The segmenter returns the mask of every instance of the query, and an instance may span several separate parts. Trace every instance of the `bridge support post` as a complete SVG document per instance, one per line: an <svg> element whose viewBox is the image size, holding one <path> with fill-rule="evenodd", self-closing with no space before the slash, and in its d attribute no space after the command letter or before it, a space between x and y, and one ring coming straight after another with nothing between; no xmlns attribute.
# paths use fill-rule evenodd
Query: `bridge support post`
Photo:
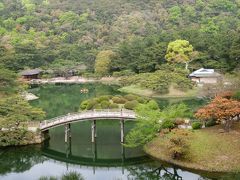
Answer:
<svg viewBox="0 0 240 180"><path fill-rule="evenodd" d="M122 174L124 174L124 169L125 155L125 148L122 144L121 152L122 150Z"/></svg>
<svg viewBox="0 0 240 180"><path fill-rule="evenodd" d="M43 142L50 139L49 132L49 130L47 130L42 132L41 133L41 141Z"/></svg>
<svg viewBox="0 0 240 180"><path fill-rule="evenodd" d="M91 142L94 143L95 141L96 136L97 138L96 129L96 120L93 120L91 128Z"/></svg>
<svg viewBox="0 0 240 180"><path fill-rule="evenodd" d="M69 158L70 155L71 157L72 153L72 149L71 142L71 138L69 135L68 140L68 141L69 142L65 143L66 153L66 158Z"/></svg>
<svg viewBox="0 0 240 180"><path fill-rule="evenodd" d="M121 127L120 126L121 132L121 143L124 143L124 120L122 120L120 121L120 125Z"/></svg>
<svg viewBox="0 0 240 180"><path fill-rule="evenodd" d="M71 139L71 125L70 124L66 124L65 127L65 142L66 144L69 140L70 137Z"/></svg>

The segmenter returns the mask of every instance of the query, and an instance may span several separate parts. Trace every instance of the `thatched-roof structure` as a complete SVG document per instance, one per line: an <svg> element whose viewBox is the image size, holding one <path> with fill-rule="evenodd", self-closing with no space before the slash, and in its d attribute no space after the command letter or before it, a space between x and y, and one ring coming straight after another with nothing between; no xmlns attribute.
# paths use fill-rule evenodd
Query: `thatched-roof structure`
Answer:
<svg viewBox="0 0 240 180"><path fill-rule="evenodd" d="M27 69L29 70L25 70L19 73L21 74L19 75L23 76L24 79L38 79L39 74L43 71L40 69Z"/></svg>

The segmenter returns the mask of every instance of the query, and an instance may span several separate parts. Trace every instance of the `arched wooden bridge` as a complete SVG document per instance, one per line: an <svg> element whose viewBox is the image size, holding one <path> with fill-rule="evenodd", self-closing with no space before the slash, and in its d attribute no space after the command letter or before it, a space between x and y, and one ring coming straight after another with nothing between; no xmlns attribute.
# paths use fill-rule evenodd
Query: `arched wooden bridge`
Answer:
<svg viewBox="0 0 240 180"><path fill-rule="evenodd" d="M112 120L120 120L121 126L121 142L123 142L124 136L124 121L133 121L136 119L136 115L134 111L132 111L124 109L102 109L102 110L82 111L83 112L74 113L70 113L66 115L46 120L40 123L40 130L43 132L48 131L49 129L63 125L65 125L65 141L66 143L69 136L70 138L70 124L75 122L86 121L92 121L92 142L96 141L95 140L96 134L96 120L107 120L105 119Z"/></svg>

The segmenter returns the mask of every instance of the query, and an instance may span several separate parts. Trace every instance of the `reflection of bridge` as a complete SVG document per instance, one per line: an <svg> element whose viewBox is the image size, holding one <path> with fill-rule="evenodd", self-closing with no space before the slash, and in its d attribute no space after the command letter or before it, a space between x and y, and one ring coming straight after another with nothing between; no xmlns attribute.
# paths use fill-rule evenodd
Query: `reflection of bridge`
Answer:
<svg viewBox="0 0 240 180"><path fill-rule="evenodd" d="M145 162L149 162L150 160L147 156L133 157L125 157L124 152L125 151L123 148L122 157L111 159L105 159L97 157L96 151L95 153L93 149L93 157L81 157L74 155L70 154L56 151L51 149L43 149L42 152L43 155L52 159L72 164L76 164L85 166L106 167L117 167L128 166L138 164Z"/></svg>
<svg viewBox="0 0 240 180"><path fill-rule="evenodd" d="M153 161L151 159L144 155L133 157L126 157L125 150L124 146L121 146L121 155L118 157L108 159L100 157L98 157L97 148L97 143L92 143L92 157L87 156L87 157L75 155L72 154L71 139L67 142L65 148L65 152L60 152L52 149L46 148L42 148L42 154L47 157L54 160L58 161L61 163L66 163L67 170L70 164L80 165L80 167L93 168L93 174L95 174L95 171L100 168L111 168L122 167L122 174L124 174L126 168L132 174L132 178L130 176L129 179L153 179L159 180L163 178L165 179L182 180L182 177L178 175L177 169L174 167L170 169L163 165L158 167L152 166L154 167L148 167L143 164ZM45 141L45 146L49 147L48 142L49 141ZM139 166L133 166L135 165L141 165Z"/></svg>
<svg viewBox="0 0 240 180"><path fill-rule="evenodd" d="M112 158L107 158L104 156L99 155L99 152L97 146L97 142L92 143L92 148L91 146L92 154L93 155L74 155L72 152L72 141L70 136L69 139L65 145L65 152L62 152L52 149L49 148L49 142L48 140L44 142L42 150L42 154L47 157L51 159L56 160L60 162L66 163L67 168L68 168L68 164L73 164L93 168L93 172L95 175L95 171L97 167L105 168L118 167L122 167L122 172L124 175L124 168L132 165L145 163L151 161L150 157L149 159L145 154L138 155L140 156L135 155L133 158L131 153L129 158L129 154L126 151L125 147L121 144L121 151L119 155Z"/></svg>
<svg viewBox="0 0 240 180"><path fill-rule="evenodd" d="M48 120L46 120L40 123L40 131L45 132L52 128L63 125L65 125L65 142L67 142L69 137L71 136L70 132L71 128L70 124L75 122L86 121L92 121L92 129L91 127L92 133L92 142L95 142L96 134L96 120L108 119L113 120L120 120L121 128L121 142L124 142L124 122L128 120L134 121L136 118L136 116L134 112L126 109L111 110L107 109L109 110L101 110L85 111L77 113L70 113L66 115L58 117Z"/></svg>

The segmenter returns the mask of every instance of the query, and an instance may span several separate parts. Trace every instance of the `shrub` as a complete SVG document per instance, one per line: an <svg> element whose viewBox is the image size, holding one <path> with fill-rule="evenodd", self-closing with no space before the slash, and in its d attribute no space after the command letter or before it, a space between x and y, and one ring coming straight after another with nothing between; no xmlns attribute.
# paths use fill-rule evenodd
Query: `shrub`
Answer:
<svg viewBox="0 0 240 180"><path fill-rule="evenodd" d="M135 75L135 72L134 72L130 70L126 70L122 71L123 75L126 76Z"/></svg>
<svg viewBox="0 0 240 180"><path fill-rule="evenodd" d="M108 101L102 101L101 103L101 107L102 109L106 109L109 108L109 107L111 103Z"/></svg>
<svg viewBox="0 0 240 180"><path fill-rule="evenodd" d="M240 100L240 91L238 91L234 93L232 98L238 100Z"/></svg>
<svg viewBox="0 0 240 180"><path fill-rule="evenodd" d="M50 177L46 176L43 176L38 179L39 180L58 180L58 178L53 176L48 176Z"/></svg>
<svg viewBox="0 0 240 180"><path fill-rule="evenodd" d="M175 88L176 88L182 91L185 91L189 89L192 89L194 84L192 81L184 76L180 75L175 75L174 78L175 84Z"/></svg>
<svg viewBox="0 0 240 180"><path fill-rule="evenodd" d="M180 118L177 118L174 123L176 124L174 125L181 125L185 123L184 119Z"/></svg>
<svg viewBox="0 0 240 180"><path fill-rule="evenodd" d="M129 95L125 95L124 98L129 101L137 100L138 96L130 94Z"/></svg>
<svg viewBox="0 0 240 180"><path fill-rule="evenodd" d="M121 97L113 97L112 100L114 103L119 104L125 104L127 100L125 98Z"/></svg>
<svg viewBox="0 0 240 180"><path fill-rule="evenodd" d="M206 127L210 127L216 125L216 121L214 120L210 120L206 122Z"/></svg>
<svg viewBox="0 0 240 180"><path fill-rule="evenodd" d="M102 109L101 104L97 104L95 105L94 105L93 109Z"/></svg>
<svg viewBox="0 0 240 180"><path fill-rule="evenodd" d="M24 129L13 129L15 130L7 131L0 131L0 146L13 146L26 144L31 141L32 141L35 135L33 132L28 131Z"/></svg>
<svg viewBox="0 0 240 180"><path fill-rule="evenodd" d="M89 100L87 105L86 108L88 110L94 109L93 108L97 103L97 101L95 100Z"/></svg>
<svg viewBox="0 0 240 180"><path fill-rule="evenodd" d="M188 147L185 140L181 137L177 137L175 136L170 138L168 143L167 146L168 146L170 155L172 159L181 159L185 157L183 156L185 156L188 149Z"/></svg>
<svg viewBox="0 0 240 180"><path fill-rule="evenodd" d="M80 109L85 110L87 107L89 103L89 102L90 101L87 100L83 101L80 105Z"/></svg>
<svg viewBox="0 0 240 180"><path fill-rule="evenodd" d="M148 102L150 100L147 98L141 97L137 97L137 101L142 104L144 104Z"/></svg>
<svg viewBox="0 0 240 180"><path fill-rule="evenodd" d="M111 96L106 96L108 95L104 96L101 96L98 98L98 102L107 101L109 101L111 98Z"/></svg>
<svg viewBox="0 0 240 180"><path fill-rule="evenodd" d="M162 122L162 126L160 126L164 129L173 129L175 126L174 122L171 120L165 120Z"/></svg>
<svg viewBox="0 0 240 180"><path fill-rule="evenodd" d="M121 72L113 72L112 76L115 77L120 77L121 76Z"/></svg>
<svg viewBox="0 0 240 180"><path fill-rule="evenodd" d="M126 76L134 75L135 73L130 70L123 70L125 71L113 72L113 76L115 77Z"/></svg>
<svg viewBox="0 0 240 180"><path fill-rule="evenodd" d="M115 103L111 103L113 104L110 104L109 108L112 109L120 108L119 107L119 105Z"/></svg>
<svg viewBox="0 0 240 180"><path fill-rule="evenodd" d="M84 180L84 179L81 174L78 173L74 171L73 172L69 172L62 175L61 180Z"/></svg>
<svg viewBox="0 0 240 180"><path fill-rule="evenodd" d="M134 110L139 103L137 102L139 101L134 100L132 101L128 101L124 106L124 108L131 110Z"/></svg>
<svg viewBox="0 0 240 180"><path fill-rule="evenodd" d="M170 156L174 159L181 159L185 158L186 153L187 154L189 146L188 145L186 139L188 138L189 132L185 130L180 129L176 129L174 130L173 130L171 135L167 143L167 146L169 149Z"/></svg>
<svg viewBox="0 0 240 180"><path fill-rule="evenodd" d="M40 78L45 79L52 78L52 75L50 74L44 74L40 76L42 77Z"/></svg>
<svg viewBox="0 0 240 180"><path fill-rule="evenodd" d="M200 122L193 122L192 125L192 129L196 129L194 130L198 129L201 129L202 125L202 123Z"/></svg>

